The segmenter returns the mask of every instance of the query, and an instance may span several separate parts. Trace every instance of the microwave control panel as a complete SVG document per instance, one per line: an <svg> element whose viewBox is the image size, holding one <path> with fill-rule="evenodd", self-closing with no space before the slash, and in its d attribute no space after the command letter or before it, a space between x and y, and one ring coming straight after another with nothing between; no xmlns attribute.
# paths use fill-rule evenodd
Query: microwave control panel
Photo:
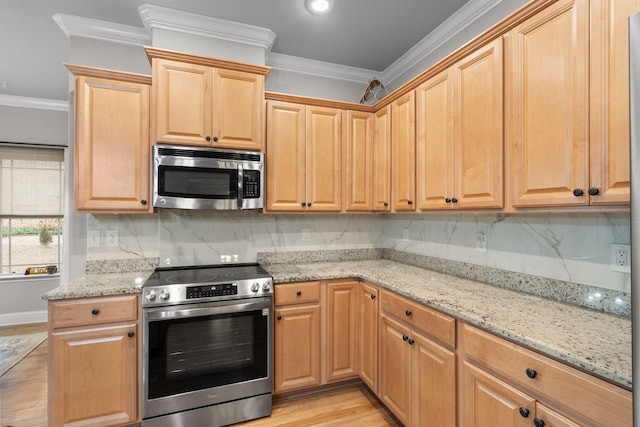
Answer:
<svg viewBox="0 0 640 427"><path fill-rule="evenodd" d="M243 177L243 198L260 198L260 171L254 170L245 170Z"/></svg>

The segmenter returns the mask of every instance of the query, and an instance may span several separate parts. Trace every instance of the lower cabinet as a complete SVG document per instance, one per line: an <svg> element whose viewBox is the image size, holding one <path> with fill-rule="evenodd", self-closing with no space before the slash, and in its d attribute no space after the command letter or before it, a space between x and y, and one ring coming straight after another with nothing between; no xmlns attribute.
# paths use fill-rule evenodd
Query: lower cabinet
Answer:
<svg viewBox="0 0 640 427"><path fill-rule="evenodd" d="M50 427L67 426L118 426L139 421L139 402L138 365L139 331L138 318L139 302L136 295L108 297L53 301L49 301L49 395L48 402Z"/></svg>
<svg viewBox="0 0 640 427"><path fill-rule="evenodd" d="M377 287L362 283L359 289L358 319L358 339L359 357L358 361L359 375L362 380L374 393L378 394L378 373L379 311L379 292Z"/></svg>

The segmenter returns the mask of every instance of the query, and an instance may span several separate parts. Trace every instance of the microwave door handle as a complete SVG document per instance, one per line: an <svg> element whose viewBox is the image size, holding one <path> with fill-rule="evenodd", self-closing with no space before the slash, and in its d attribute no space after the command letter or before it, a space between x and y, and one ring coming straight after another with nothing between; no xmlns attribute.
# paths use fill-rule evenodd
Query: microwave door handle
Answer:
<svg viewBox="0 0 640 427"><path fill-rule="evenodd" d="M238 177L238 192L237 197L238 209L242 209L243 205L243 183L244 185L243 178L243 168L241 164L239 164L237 169Z"/></svg>

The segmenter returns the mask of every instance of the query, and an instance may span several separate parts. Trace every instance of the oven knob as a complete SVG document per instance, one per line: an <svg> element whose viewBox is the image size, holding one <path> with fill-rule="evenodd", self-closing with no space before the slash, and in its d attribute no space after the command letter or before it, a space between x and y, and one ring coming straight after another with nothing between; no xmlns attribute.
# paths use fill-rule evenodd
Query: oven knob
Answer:
<svg viewBox="0 0 640 427"><path fill-rule="evenodd" d="M170 296L170 292L167 290L162 290L160 294L160 298L163 300L168 300Z"/></svg>
<svg viewBox="0 0 640 427"><path fill-rule="evenodd" d="M156 292L153 290L150 290L146 296L146 299L150 301L152 301L156 299Z"/></svg>
<svg viewBox="0 0 640 427"><path fill-rule="evenodd" d="M258 283L256 282L252 284L251 289L252 292L257 293L259 291L260 287Z"/></svg>
<svg viewBox="0 0 640 427"><path fill-rule="evenodd" d="M269 292L271 289L270 285L268 283L264 283L262 287L263 292Z"/></svg>

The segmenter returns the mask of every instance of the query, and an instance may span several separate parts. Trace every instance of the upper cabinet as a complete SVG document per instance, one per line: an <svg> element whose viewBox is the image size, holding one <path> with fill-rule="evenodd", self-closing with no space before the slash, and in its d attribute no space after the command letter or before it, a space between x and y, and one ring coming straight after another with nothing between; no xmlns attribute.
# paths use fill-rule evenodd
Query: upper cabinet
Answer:
<svg viewBox="0 0 640 427"><path fill-rule="evenodd" d="M223 148L230 148L262 151L264 147L265 124L264 117L264 84L270 68L253 65L188 54L184 54L152 48L145 48L152 63L153 86L152 103L152 141L177 144L206 145Z"/></svg>
<svg viewBox="0 0 640 427"><path fill-rule="evenodd" d="M379 212L390 212L391 190L391 106L387 105L374 113L373 160L373 210Z"/></svg>
<svg viewBox="0 0 640 427"><path fill-rule="evenodd" d="M74 168L74 207L76 211L91 212L150 212L152 208L149 202L150 190L150 170L149 105L151 80L148 76L67 64L67 68L75 75Z"/></svg>
<svg viewBox="0 0 640 427"><path fill-rule="evenodd" d="M417 125L416 162L418 209L423 210L459 208L501 208L503 204L503 114L502 39L497 39L458 62L448 69L433 77L416 89L416 119Z"/></svg>
<svg viewBox="0 0 640 427"><path fill-rule="evenodd" d="M373 113L347 110L343 112L344 134L343 140L344 144L344 169L345 176L343 182L344 210L351 212L358 211L373 211L373 181L374 171L373 167L374 155L374 145L373 132L374 118Z"/></svg>
<svg viewBox="0 0 640 427"><path fill-rule="evenodd" d="M415 96L413 90L395 100L391 105L391 156L392 210L397 211L415 211Z"/></svg>

